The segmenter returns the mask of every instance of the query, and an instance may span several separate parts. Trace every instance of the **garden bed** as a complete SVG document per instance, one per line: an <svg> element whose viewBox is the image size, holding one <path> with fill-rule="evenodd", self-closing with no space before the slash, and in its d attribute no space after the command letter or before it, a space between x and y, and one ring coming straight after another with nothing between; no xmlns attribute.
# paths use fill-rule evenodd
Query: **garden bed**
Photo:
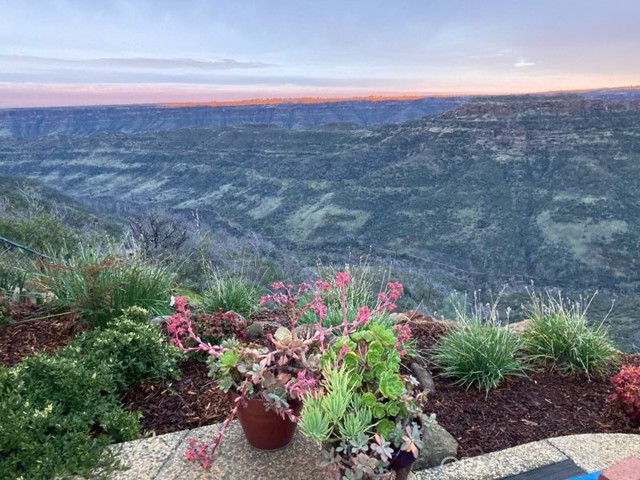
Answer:
<svg viewBox="0 0 640 480"><path fill-rule="evenodd" d="M70 342L81 326L73 315L67 314L52 314L46 306L37 306L24 303L25 304L14 304L11 313L11 323L4 325L0 325L0 364L11 366L16 364L25 356L30 355L38 351L50 352Z"/></svg>
<svg viewBox="0 0 640 480"><path fill-rule="evenodd" d="M487 396L484 391L472 388L468 390L438 376L435 370L436 393L432 395L430 406L439 421L460 442L459 457L475 456L550 437L584 433L638 433L607 399L612 391L610 377L565 377L545 371L532 371L525 377L509 379ZM207 375L208 368L204 362L191 359L180 364L182 379L159 382L146 382L130 389L120 398L127 409L142 411L141 428L147 433L160 434L202 426L221 421L228 411L226 396L220 393L215 384ZM21 357L39 350L51 351L70 341L77 326L73 318L60 317L36 320L0 326L0 364L11 365L17 363ZM421 353L426 359L426 354L445 330L442 324L432 322L425 318L416 318L410 323ZM625 354L623 364L640 366L640 355Z"/></svg>

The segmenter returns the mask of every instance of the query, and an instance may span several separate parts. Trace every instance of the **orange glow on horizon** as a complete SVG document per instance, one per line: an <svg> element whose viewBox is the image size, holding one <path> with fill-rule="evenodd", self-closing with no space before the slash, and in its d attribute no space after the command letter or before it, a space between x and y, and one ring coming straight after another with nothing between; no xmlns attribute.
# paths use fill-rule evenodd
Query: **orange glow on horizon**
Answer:
<svg viewBox="0 0 640 480"><path fill-rule="evenodd" d="M325 103L334 103L352 101L383 101L392 100L405 101L431 97L481 96L536 94L579 93L597 90L640 89L640 85L628 85L630 86L612 87L548 90L533 92L498 92L494 91L444 92L438 92L419 94L375 95L359 96L312 97L308 96L284 98L260 98L229 100L194 101L159 102L158 105L169 107L221 106L271 105L300 103L304 104Z"/></svg>
<svg viewBox="0 0 640 480"><path fill-rule="evenodd" d="M431 97L443 97L544 94L569 93L577 93L596 90L640 89L640 85L620 82L616 84L596 83L592 86L588 84L571 84L557 88L550 88L546 85L542 85L538 88L510 88L500 85L475 89L460 88L424 89L416 89L401 91L378 91L368 92L307 90L303 92L265 92L227 89L209 90L201 86L131 84L106 85L98 84L77 85L67 84L23 84L0 82L0 109L11 108L34 108L113 105L155 105L168 108L206 106L237 106L329 103L351 101L356 102L393 100L400 101L408 101Z"/></svg>
<svg viewBox="0 0 640 480"><path fill-rule="evenodd" d="M420 95L413 94L401 95L377 95L346 97L307 97L275 98L260 98L236 100L189 101L175 102L166 102L160 103L160 105L170 107L197 106L223 106L264 105L295 103L313 104L314 103L330 103L350 101L374 101L397 100L413 100L430 96L442 96L465 95L459 93L457 94L442 94Z"/></svg>

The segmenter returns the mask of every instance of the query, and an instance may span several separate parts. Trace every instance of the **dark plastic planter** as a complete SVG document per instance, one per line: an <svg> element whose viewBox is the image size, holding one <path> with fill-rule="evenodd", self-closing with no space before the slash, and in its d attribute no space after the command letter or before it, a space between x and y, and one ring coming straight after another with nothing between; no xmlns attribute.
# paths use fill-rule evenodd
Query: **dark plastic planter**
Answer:
<svg viewBox="0 0 640 480"><path fill-rule="evenodd" d="M390 464L390 468L396 472L396 480L406 480L411 470L412 465L416 459L411 452L401 451L397 451L392 459Z"/></svg>
<svg viewBox="0 0 640 480"><path fill-rule="evenodd" d="M261 400L248 400L245 407L239 407L237 415L245 435L249 444L258 449L263 450L276 450L285 447L292 439L298 425L287 418L283 418L273 410L266 411L265 406L265 402ZM300 412L303 404L298 400L288 400L297 416ZM230 391L227 395L232 406L238 395Z"/></svg>

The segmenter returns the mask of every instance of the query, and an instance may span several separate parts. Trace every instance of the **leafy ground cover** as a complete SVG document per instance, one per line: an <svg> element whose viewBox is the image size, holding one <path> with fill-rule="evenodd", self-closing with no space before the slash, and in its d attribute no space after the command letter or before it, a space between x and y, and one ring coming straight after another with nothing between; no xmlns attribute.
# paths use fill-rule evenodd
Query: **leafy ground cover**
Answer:
<svg viewBox="0 0 640 480"><path fill-rule="evenodd" d="M614 390L609 376L579 376L564 377L557 373L537 369L529 372L523 377L509 377L487 395L486 391L457 385L454 380L439 376L435 365L429 365L435 375L436 392L431 397L430 410L436 413L438 422L460 441L459 457L474 456L549 437L583 433L639 433L609 399ZM156 381L146 381L130 388L120 395L120 400L127 410L142 412L141 424L143 432L159 434L206 425L222 420L229 409L226 398L207 375L208 366L196 357L180 363L181 378ZM67 332L66 337L50 335L53 320L45 319L0 326L0 362L6 365L15 364L21 356L30 355L38 349L53 350L72 339L73 319L58 319L60 329ZM415 315L410 324L420 352L425 360L447 328L445 324L433 321L428 317ZM640 354L623 354L622 364L640 366ZM277 316L270 316L269 321L277 321ZM19 337L20 343L12 341Z"/></svg>
<svg viewBox="0 0 640 480"><path fill-rule="evenodd" d="M160 380L169 377L175 378L179 374L175 364L183 356L177 349L168 343L158 327L148 322L149 312L136 306L125 310L121 316L113 319L107 327L86 330L73 337L62 347L60 337L54 340L58 345L51 346L39 323L46 322L51 326L51 317L22 322L35 332L31 335L23 330L24 338L39 340L39 344L30 345L23 343L22 356L16 365L8 368L0 364L0 416L4 419L0 426L0 478L54 478L69 474L93 475L98 468L105 474L117 466L117 458L104 448L109 444L139 438L139 412L125 410L119 399L119 395L146 379ZM11 348L11 336L3 336L3 346ZM3 334L11 329L11 324L2 328ZM16 354L11 359L12 363L19 359Z"/></svg>

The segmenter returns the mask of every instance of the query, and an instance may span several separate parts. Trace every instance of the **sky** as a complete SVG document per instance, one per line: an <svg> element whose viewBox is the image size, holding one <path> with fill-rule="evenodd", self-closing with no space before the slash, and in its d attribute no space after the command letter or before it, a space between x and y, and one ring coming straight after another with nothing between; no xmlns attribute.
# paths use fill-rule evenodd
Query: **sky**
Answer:
<svg viewBox="0 0 640 480"><path fill-rule="evenodd" d="M477 93L520 93L640 85L640 0L369 0L137 0L1 0L0 5L0 108L41 106L220 101L266 98L390 96Z"/></svg>

